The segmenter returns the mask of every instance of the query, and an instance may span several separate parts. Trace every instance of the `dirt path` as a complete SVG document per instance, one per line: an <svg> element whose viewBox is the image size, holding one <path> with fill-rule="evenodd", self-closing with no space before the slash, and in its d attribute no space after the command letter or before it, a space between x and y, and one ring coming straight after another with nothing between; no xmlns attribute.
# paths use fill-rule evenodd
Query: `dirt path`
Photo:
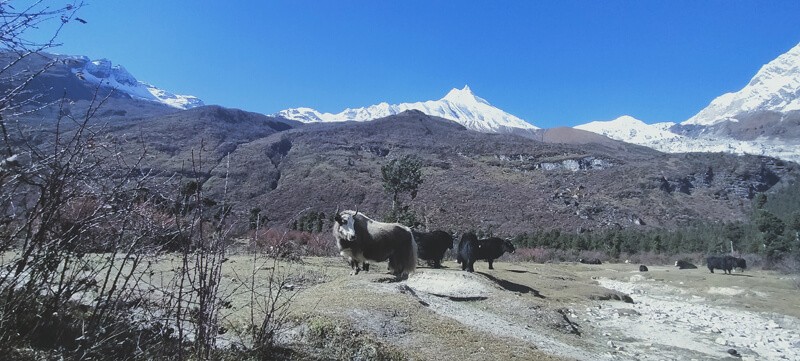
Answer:
<svg viewBox="0 0 800 361"><path fill-rule="evenodd" d="M563 342L559 340L548 336L540 330L532 327L525 319L517 319L480 309L469 302L462 301L477 301L498 302L502 297L507 297L510 292L493 285L482 276L472 273L435 270L428 270L408 280L407 286L414 290L417 297L436 313L442 316L452 319L481 332L485 332L501 338L513 338L526 343L531 343L539 350L549 354L570 359L587 360L594 360L598 358L596 354ZM521 304L517 307L525 307Z"/></svg>

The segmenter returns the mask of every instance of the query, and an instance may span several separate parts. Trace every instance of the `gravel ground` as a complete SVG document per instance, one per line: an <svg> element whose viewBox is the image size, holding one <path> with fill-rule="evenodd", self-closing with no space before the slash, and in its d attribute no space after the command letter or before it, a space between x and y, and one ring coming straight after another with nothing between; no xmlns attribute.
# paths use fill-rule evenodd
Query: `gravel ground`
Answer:
<svg viewBox="0 0 800 361"><path fill-rule="evenodd" d="M601 278L597 281L601 286L631 295L636 300L634 304L621 305L612 303L602 304L587 308L583 315L586 320L593 320L605 333L609 339L608 345L627 355L643 360L660 360L666 358L695 359L700 360L710 359L739 358L731 355L728 351L735 350L743 360L800 360L800 320L793 317L773 313L753 312L716 305L703 296L635 275L628 282ZM726 287L710 287L706 293L721 295L740 295L746 293L745 289Z"/></svg>

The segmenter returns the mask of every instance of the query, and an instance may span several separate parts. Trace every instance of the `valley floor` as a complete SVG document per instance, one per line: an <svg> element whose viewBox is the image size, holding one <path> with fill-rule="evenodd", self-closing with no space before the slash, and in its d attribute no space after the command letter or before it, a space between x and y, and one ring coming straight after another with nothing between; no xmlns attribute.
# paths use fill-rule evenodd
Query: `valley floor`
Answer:
<svg viewBox="0 0 800 361"><path fill-rule="evenodd" d="M487 270L487 263L477 263L475 273L463 272L454 261L445 261L443 269L420 268L405 281L395 282L384 271L385 263L372 264L374 271L352 275L341 258L305 258L300 263L284 264L294 282L290 286L298 292L291 305L292 314L303 320L280 336L281 343L292 349L302 349L304 357L363 359L380 358L426 360L732 360L800 360L800 300L797 280L789 276L765 271L749 271L732 275L710 274L707 269L681 270L665 266L650 266L650 272L638 272L638 264L547 264L496 262L494 270ZM309 334L317 332L321 323L345 336L330 342L310 341ZM252 257L231 257L228 273L236 273L251 267ZM373 344L343 345L349 336L372 340ZM377 344L393 349L392 357L382 356L374 350ZM360 349L348 354L335 348L354 347ZM732 356L728 350L734 350L739 356Z"/></svg>

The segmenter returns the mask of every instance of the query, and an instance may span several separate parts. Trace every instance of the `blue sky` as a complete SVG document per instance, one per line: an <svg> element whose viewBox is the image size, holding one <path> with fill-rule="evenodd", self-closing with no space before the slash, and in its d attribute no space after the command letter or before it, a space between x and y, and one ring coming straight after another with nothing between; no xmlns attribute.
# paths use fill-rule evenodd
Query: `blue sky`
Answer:
<svg viewBox="0 0 800 361"><path fill-rule="evenodd" d="M176 93L196 95L208 103L270 114L285 108L305 106L329 112L383 102L395 103L439 99L452 88L468 84L476 94L500 108L541 127L571 126L595 120L608 120L627 113L649 123L686 120L720 94L737 90L744 86L762 65L800 43L800 1L346 1L298 0L286 1L219 1L108 0L92 2L78 13L88 24L71 23L59 39L64 44L56 52L108 59L124 66L139 79Z"/></svg>

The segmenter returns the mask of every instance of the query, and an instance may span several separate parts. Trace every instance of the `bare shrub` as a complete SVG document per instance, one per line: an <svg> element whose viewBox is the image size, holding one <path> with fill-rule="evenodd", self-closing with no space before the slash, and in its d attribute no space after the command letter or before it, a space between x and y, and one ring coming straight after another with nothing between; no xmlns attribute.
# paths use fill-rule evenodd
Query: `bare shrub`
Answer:
<svg viewBox="0 0 800 361"><path fill-rule="evenodd" d="M179 343L191 345L190 349L186 350L182 347L177 350L178 359L194 358L204 360L211 359L217 348L218 336L223 333L220 324L221 310L229 305L226 294L221 291L222 269L223 263L227 261L226 253L227 247L232 241L231 236L234 222L230 219L232 208L225 198L227 191L223 192L223 199L216 201L205 197L201 179L199 177L188 180L179 180L175 187L180 189L176 200L169 213L173 220L165 223L170 227L174 223L176 230L172 246L180 251L172 279L162 286L166 289L161 294L163 298L160 302L163 318ZM190 174L203 174L203 155L205 150L202 143L200 149L192 152Z"/></svg>
<svg viewBox="0 0 800 361"><path fill-rule="evenodd" d="M280 336L287 331L290 325L296 321L292 319L289 307L293 299L299 293L299 286L291 282L294 270L289 263L285 263L278 258L272 258L259 262L257 256L254 254L252 263L253 267L250 274L242 280L242 284L249 285L247 291L250 297L249 303L250 316L246 336L252 346L254 353L262 358L267 358L276 348L276 344ZM266 274L259 274L258 269L267 269Z"/></svg>
<svg viewBox="0 0 800 361"><path fill-rule="evenodd" d="M144 336L145 328L134 327L125 319L132 309L140 307L141 294L147 292L137 286L159 249L150 242L153 229L150 219L139 212L149 208L148 201L129 202L129 195L149 181L149 175L130 171L139 165L124 163L121 149L112 143L98 144L90 140L101 129L89 127L92 112L104 103L97 99L81 119L62 112L54 122L53 138L37 144L30 143L30 131L22 124L15 124L13 128L3 121L4 130L15 129L4 134L5 149L18 156L13 168L3 170L0 209L5 221L0 223L0 233L4 236L0 251L8 256L2 259L0 277L0 345L12 353L24 347L33 346L46 350L69 350L60 352L76 359L90 358L134 352L137 345L121 346L132 340L159 342L156 338ZM97 254L100 249L109 253Z"/></svg>
<svg viewBox="0 0 800 361"><path fill-rule="evenodd" d="M265 253L286 259L292 259L296 260L302 256L332 256L338 254L338 250L335 244L333 237L328 233L314 233L302 231L280 229L276 228L271 228L260 230L253 230L248 234L251 241L249 250L253 252L261 252Z"/></svg>
<svg viewBox="0 0 800 361"><path fill-rule="evenodd" d="M783 258L779 261L772 264L774 270L782 273L789 274L800 274L800 260L794 257L788 256Z"/></svg>

